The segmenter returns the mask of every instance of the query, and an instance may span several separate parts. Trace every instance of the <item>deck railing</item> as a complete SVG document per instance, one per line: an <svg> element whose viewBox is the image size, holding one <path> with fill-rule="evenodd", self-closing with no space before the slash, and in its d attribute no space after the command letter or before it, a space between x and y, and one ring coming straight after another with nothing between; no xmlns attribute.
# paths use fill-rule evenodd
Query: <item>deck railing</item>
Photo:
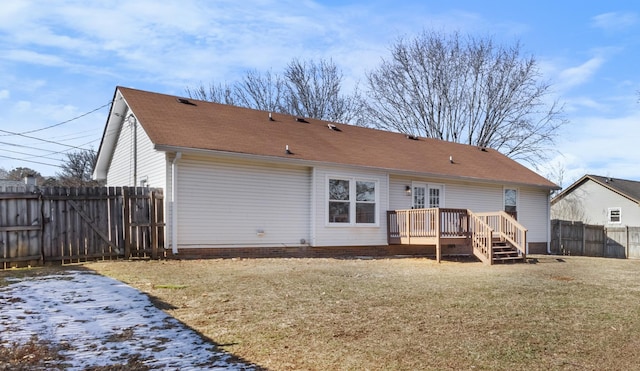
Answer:
<svg viewBox="0 0 640 371"><path fill-rule="evenodd" d="M474 213L466 209L429 208L425 209L392 210L387 212L388 244L434 244L438 247L443 239L456 239L462 237L468 239L475 255L484 262L490 264L492 263L492 245L495 238L511 243L519 252L522 257L526 257L526 238L527 230L510 215L503 211L487 213Z"/></svg>
<svg viewBox="0 0 640 371"><path fill-rule="evenodd" d="M496 237L503 239L509 242L520 251L519 252L523 257L526 256L526 241L527 229L520 224L509 214L503 211L498 212L476 213L476 215L488 224L493 230Z"/></svg>
<svg viewBox="0 0 640 371"><path fill-rule="evenodd" d="M409 243L411 238L467 237L469 232L468 217L468 213L466 209L428 208L430 209L412 209L387 211L388 231L388 240L390 244L403 243Z"/></svg>

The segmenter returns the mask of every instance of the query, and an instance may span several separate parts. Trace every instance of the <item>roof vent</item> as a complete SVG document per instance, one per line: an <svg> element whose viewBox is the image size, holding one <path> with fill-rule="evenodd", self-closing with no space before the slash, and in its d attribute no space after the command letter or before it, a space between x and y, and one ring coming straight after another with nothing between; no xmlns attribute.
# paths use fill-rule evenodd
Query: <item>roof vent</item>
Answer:
<svg viewBox="0 0 640 371"><path fill-rule="evenodd" d="M328 128L334 131L342 132L340 131L343 131L336 126L337 125L332 124L327 124Z"/></svg>
<svg viewBox="0 0 640 371"><path fill-rule="evenodd" d="M269 112L269 116L267 117L269 117L269 121L275 121L272 116L272 114L273 113Z"/></svg>
<svg viewBox="0 0 640 371"><path fill-rule="evenodd" d="M406 135L406 138L412 140L418 140L420 139L416 136L412 135Z"/></svg>
<svg viewBox="0 0 640 371"><path fill-rule="evenodd" d="M178 102L182 104L191 105L196 106L196 104L185 98L176 98L177 102Z"/></svg>
<svg viewBox="0 0 640 371"><path fill-rule="evenodd" d="M296 120L298 122L305 123L309 123L306 119L299 117L297 117Z"/></svg>
<svg viewBox="0 0 640 371"><path fill-rule="evenodd" d="M485 152L489 152L488 151L486 147L478 147L481 151Z"/></svg>

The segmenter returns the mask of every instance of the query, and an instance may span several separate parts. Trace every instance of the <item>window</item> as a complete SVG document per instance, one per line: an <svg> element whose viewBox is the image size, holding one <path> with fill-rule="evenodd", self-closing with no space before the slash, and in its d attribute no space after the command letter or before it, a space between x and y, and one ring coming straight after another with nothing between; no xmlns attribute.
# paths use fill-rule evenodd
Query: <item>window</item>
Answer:
<svg viewBox="0 0 640 371"><path fill-rule="evenodd" d="M431 188L430 186L429 191L429 207L432 208L438 208L440 205L440 188Z"/></svg>
<svg viewBox="0 0 640 371"><path fill-rule="evenodd" d="M620 224L621 222L621 208L617 207L618 208L609 208L608 211L608 222L614 224Z"/></svg>
<svg viewBox="0 0 640 371"><path fill-rule="evenodd" d="M346 179L330 178L328 181L328 222L331 224L343 224L347 225L356 224L377 224L377 182L372 180Z"/></svg>
<svg viewBox="0 0 640 371"><path fill-rule="evenodd" d="M517 190L515 189L505 189L504 192L504 211L510 214L514 214L515 215L517 211Z"/></svg>

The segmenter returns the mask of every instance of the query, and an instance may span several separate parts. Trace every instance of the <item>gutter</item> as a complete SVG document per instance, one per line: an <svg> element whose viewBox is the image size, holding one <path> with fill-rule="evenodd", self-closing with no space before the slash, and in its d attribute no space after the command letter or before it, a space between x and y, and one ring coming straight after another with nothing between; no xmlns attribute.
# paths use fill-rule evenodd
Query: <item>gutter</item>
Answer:
<svg viewBox="0 0 640 371"><path fill-rule="evenodd" d="M178 229L177 224L178 218L177 187L177 172L178 162L182 156L182 152L176 152L174 159L172 161L171 170L172 180L172 184L171 201L172 205L171 212L171 225L172 237L171 241L172 248L172 252L174 255L178 254Z"/></svg>

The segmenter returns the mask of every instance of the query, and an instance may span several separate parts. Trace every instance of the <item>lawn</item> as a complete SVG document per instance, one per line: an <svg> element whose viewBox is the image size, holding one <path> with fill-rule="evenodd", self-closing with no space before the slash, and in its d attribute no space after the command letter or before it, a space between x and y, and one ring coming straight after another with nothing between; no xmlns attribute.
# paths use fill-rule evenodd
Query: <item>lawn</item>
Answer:
<svg viewBox="0 0 640 371"><path fill-rule="evenodd" d="M88 268L123 281L149 294L160 307L235 355L271 370L441 370L445 369L508 370L617 370L638 368L640 361L640 261L576 257L537 256L527 264L488 266L472 261L444 261L438 265L434 260L417 258L362 260L309 259L259 259L109 262L85 264Z"/></svg>

